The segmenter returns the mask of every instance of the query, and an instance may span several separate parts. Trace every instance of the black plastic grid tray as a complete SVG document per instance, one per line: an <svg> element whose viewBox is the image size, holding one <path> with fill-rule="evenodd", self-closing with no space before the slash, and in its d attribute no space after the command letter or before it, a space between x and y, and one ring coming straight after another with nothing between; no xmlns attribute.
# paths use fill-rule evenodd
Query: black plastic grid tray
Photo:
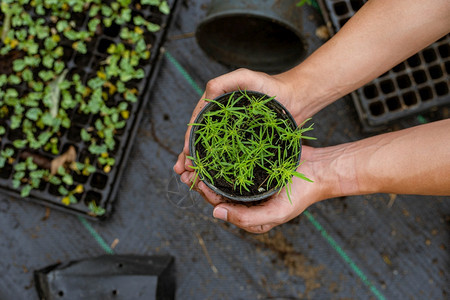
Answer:
<svg viewBox="0 0 450 300"><path fill-rule="evenodd" d="M111 215L119 184L122 175L141 119L151 91L151 87L156 79L160 64L161 56L161 48L166 36L167 29L176 10L177 0L168 0L171 12L168 16L159 12L155 6L144 10L133 10L134 14L140 15L151 22L161 26L160 30L145 37L147 42L152 45L150 57L146 64L140 66L144 71L145 75L143 79L128 81L127 86L135 86L140 93L137 103L129 103L128 109L130 114L125 127L114 135L116 143L115 149L110 153L116 160L115 164L109 173L105 173L102 169L97 168L95 173L85 176L72 172L74 186L81 183L84 187L84 191L76 195L78 203L66 205L61 202L62 197L55 186L43 180L39 188L32 190L29 196L24 199L53 208L95 220L105 219ZM72 50L70 42L66 45L64 41L60 42L64 49L64 56L66 60L66 66L69 70L68 74L78 73L85 84L97 69L98 64L106 58L109 45L119 42L119 32L125 24L120 26L113 24L110 28L106 28L102 34L94 38L87 46L89 55L82 55ZM89 157L92 165L96 165L96 158L89 153L85 144L81 139L80 134L81 129L93 125L96 116L79 114L74 110L70 113L72 126L63 132L60 138L59 151L63 154L71 145L77 149L77 161L84 161L84 157ZM4 168L0 169L0 192L16 197L20 197L20 191L12 187L13 166L6 164ZM6 133L0 141L0 151L8 147L13 148L12 143L19 133L10 129L8 125L8 121L0 120L0 124L6 128ZM105 214L101 216L90 215L87 203L94 201L98 206L105 209ZM79 16L83 18L76 23L84 30L87 25L87 16ZM44 157L53 158L47 152L41 150L33 152ZM108 100L117 103L124 100L117 93L114 99ZM18 158L24 150L16 150L14 157Z"/></svg>
<svg viewBox="0 0 450 300"><path fill-rule="evenodd" d="M381 127L401 118L429 111L437 107L450 104L449 82L450 64L450 34L442 38L420 52L414 55L371 82L360 88L350 94L364 128L369 130ZM367 0L318 0L321 10L331 34L336 33L362 6Z"/></svg>

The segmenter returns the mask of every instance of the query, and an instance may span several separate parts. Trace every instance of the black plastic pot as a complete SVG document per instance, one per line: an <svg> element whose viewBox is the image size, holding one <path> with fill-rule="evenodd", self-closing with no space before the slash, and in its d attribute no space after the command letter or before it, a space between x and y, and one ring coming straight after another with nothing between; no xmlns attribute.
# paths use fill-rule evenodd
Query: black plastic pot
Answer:
<svg viewBox="0 0 450 300"><path fill-rule="evenodd" d="M229 193L217 187L207 180L208 179L203 178L203 182L211 189L218 194L230 199L241 202L251 202L265 199L277 193L280 190L274 188L258 194L247 196L243 196ZM281 103L274 99L266 104L278 114L289 121L289 123L294 130L298 127L293 117L285 107ZM197 153L195 143L197 136L196 132L199 127L198 125L193 125L190 132L189 149L191 155L195 158L195 153ZM217 104L210 102L203 108L195 119L194 123L201 124L203 121L205 113L217 109ZM235 98L241 95L241 91L236 91L234 92L227 93L213 99L221 103L226 103L228 100L231 94L235 93ZM264 99L270 98L269 96L255 91L246 91L247 95L259 98L264 97ZM300 162L301 152L301 143L300 148L297 164ZM193 162L193 163L195 167L195 162Z"/></svg>
<svg viewBox="0 0 450 300"><path fill-rule="evenodd" d="M306 44L302 36L302 19L301 8L295 6L299 0L246 0L228 1L212 0L206 18L199 24L196 30L196 39L201 48L211 57L224 64L236 67L242 67L272 73L280 72L291 68L301 62L306 52Z"/></svg>
<svg viewBox="0 0 450 300"><path fill-rule="evenodd" d="M102 256L55 264L34 272L35 285L40 299L154 299L166 300L175 299L175 277L174 258L166 255L156 256L124 255L104 255Z"/></svg>

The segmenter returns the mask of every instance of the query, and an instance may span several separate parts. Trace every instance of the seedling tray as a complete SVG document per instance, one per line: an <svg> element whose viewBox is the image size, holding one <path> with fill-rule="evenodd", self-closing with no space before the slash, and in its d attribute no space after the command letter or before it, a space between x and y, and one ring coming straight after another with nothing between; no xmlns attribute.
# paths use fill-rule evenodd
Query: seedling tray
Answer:
<svg viewBox="0 0 450 300"><path fill-rule="evenodd" d="M111 169L106 171L101 167L97 167L95 171L87 176L72 171L73 183L70 187L83 186L83 191L75 194L77 202L69 205L62 203L62 196L55 185L42 180L38 189L33 189L27 197L20 197L20 190L13 188L14 165L22 160L21 155L25 151L50 159L56 156L42 149L18 149L13 147L13 142L22 132L10 128L11 120L0 120L0 124L7 130L0 138L0 151L10 147L15 149L14 162L6 165L0 169L0 187L1 193L28 200L70 213L84 216L94 220L106 219L113 212L113 205L119 185L120 179L126 167L126 163L141 119L160 65L160 51L171 19L176 8L177 0L167 1L170 11L169 15L162 13L157 7L149 6L137 7L133 1L131 16L139 16L160 26L161 30L154 32L146 32L145 39L148 45L151 45L149 58L138 66L144 71L143 79L134 79L126 83L139 90L137 102L129 103L128 110L129 116L126 120L126 125L114 134L115 145L114 150L109 152L109 157L115 158L115 163ZM87 53L83 55L74 50L71 41L61 41L64 51L65 63L69 74L79 74L83 84L98 71L98 67L107 56L108 49L111 45L120 43L120 33L122 28L127 27L133 29L132 25L126 23L122 25L114 24L92 39L87 45ZM91 165L96 165L99 156L92 155L88 150L88 143L81 138L81 129L95 128L96 115L80 114L76 109L68 110L71 126L61 131L58 144L59 154L63 153L72 145L76 150L77 156L76 161L83 161L89 157ZM78 14L76 21L79 30L84 30L88 25L88 14ZM104 213L100 215L93 214L88 206L93 200L97 207L104 208ZM118 103L124 101L119 93L107 101ZM0 29L4 20L0 12Z"/></svg>
<svg viewBox="0 0 450 300"><path fill-rule="evenodd" d="M370 131L387 125L396 120L413 115L426 112L441 106L450 104L449 82L448 77L450 70L450 34L442 38L428 47L399 64L381 76L350 94L360 119L366 130ZM330 33L335 34L362 6L367 0L318 0L319 4Z"/></svg>

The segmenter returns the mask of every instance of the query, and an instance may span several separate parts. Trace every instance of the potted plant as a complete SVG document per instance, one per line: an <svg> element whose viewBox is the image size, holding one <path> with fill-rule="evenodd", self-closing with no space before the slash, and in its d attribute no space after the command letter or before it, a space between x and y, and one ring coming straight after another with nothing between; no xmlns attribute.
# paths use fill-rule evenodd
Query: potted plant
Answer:
<svg viewBox="0 0 450 300"><path fill-rule="evenodd" d="M301 139L315 139L302 134L313 129L312 125L305 128L301 128L304 123L298 126L289 112L275 98L253 91L237 91L220 96L213 100L206 100L209 102L199 114L192 125L190 139L190 158L193 163L192 167L196 172L194 183L198 179L203 180L207 186L217 193L231 199L244 202L262 200L278 192L286 186L287 194L290 200L290 187L293 176L313 182L304 175L296 171L300 164L301 148Z"/></svg>

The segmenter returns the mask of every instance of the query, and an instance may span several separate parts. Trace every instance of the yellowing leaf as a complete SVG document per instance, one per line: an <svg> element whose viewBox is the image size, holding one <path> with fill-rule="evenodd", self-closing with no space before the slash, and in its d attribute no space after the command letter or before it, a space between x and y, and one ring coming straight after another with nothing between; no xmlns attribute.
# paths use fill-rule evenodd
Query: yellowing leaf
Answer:
<svg viewBox="0 0 450 300"><path fill-rule="evenodd" d="M88 87L86 87L83 93L83 97L87 97L91 92L92 90Z"/></svg>
<svg viewBox="0 0 450 300"><path fill-rule="evenodd" d="M52 40L55 42L59 42L60 40L60 36L56 34L52 35Z"/></svg>
<svg viewBox="0 0 450 300"><path fill-rule="evenodd" d="M101 71L97 71L97 76L102 79L105 80L106 80L106 74L105 73Z"/></svg>
<svg viewBox="0 0 450 300"><path fill-rule="evenodd" d="M112 54L116 51L116 45L114 44L112 44L108 47L107 52L107 53Z"/></svg>
<svg viewBox="0 0 450 300"><path fill-rule="evenodd" d="M2 106L0 109L0 113L3 114L7 115L9 112L8 107L6 106Z"/></svg>
<svg viewBox="0 0 450 300"><path fill-rule="evenodd" d="M117 87L113 84L110 82L105 82L104 85L105 87L109 88L109 93L110 95L114 94L117 90Z"/></svg>
<svg viewBox="0 0 450 300"><path fill-rule="evenodd" d="M129 114L130 114L128 110L124 110L126 111L122 111L120 112L121 116L125 119L128 119L129 118Z"/></svg>
<svg viewBox="0 0 450 300"><path fill-rule="evenodd" d="M19 43L19 41L15 39L14 39L9 43L11 44L9 44L12 49L14 49Z"/></svg>
<svg viewBox="0 0 450 300"><path fill-rule="evenodd" d="M111 166L107 165L106 165L103 170L104 170L105 173L109 173L111 170Z"/></svg>
<svg viewBox="0 0 450 300"><path fill-rule="evenodd" d="M66 196L62 199L62 203L67 206L70 204L70 198L67 196Z"/></svg>
<svg viewBox="0 0 450 300"><path fill-rule="evenodd" d="M134 29L135 33L140 34L140 35L143 34L144 31L139 27L136 26Z"/></svg>
<svg viewBox="0 0 450 300"><path fill-rule="evenodd" d="M77 185L73 192L77 194L79 194L83 192L84 190L84 188L82 184L78 184L80 185Z"/></svg>

